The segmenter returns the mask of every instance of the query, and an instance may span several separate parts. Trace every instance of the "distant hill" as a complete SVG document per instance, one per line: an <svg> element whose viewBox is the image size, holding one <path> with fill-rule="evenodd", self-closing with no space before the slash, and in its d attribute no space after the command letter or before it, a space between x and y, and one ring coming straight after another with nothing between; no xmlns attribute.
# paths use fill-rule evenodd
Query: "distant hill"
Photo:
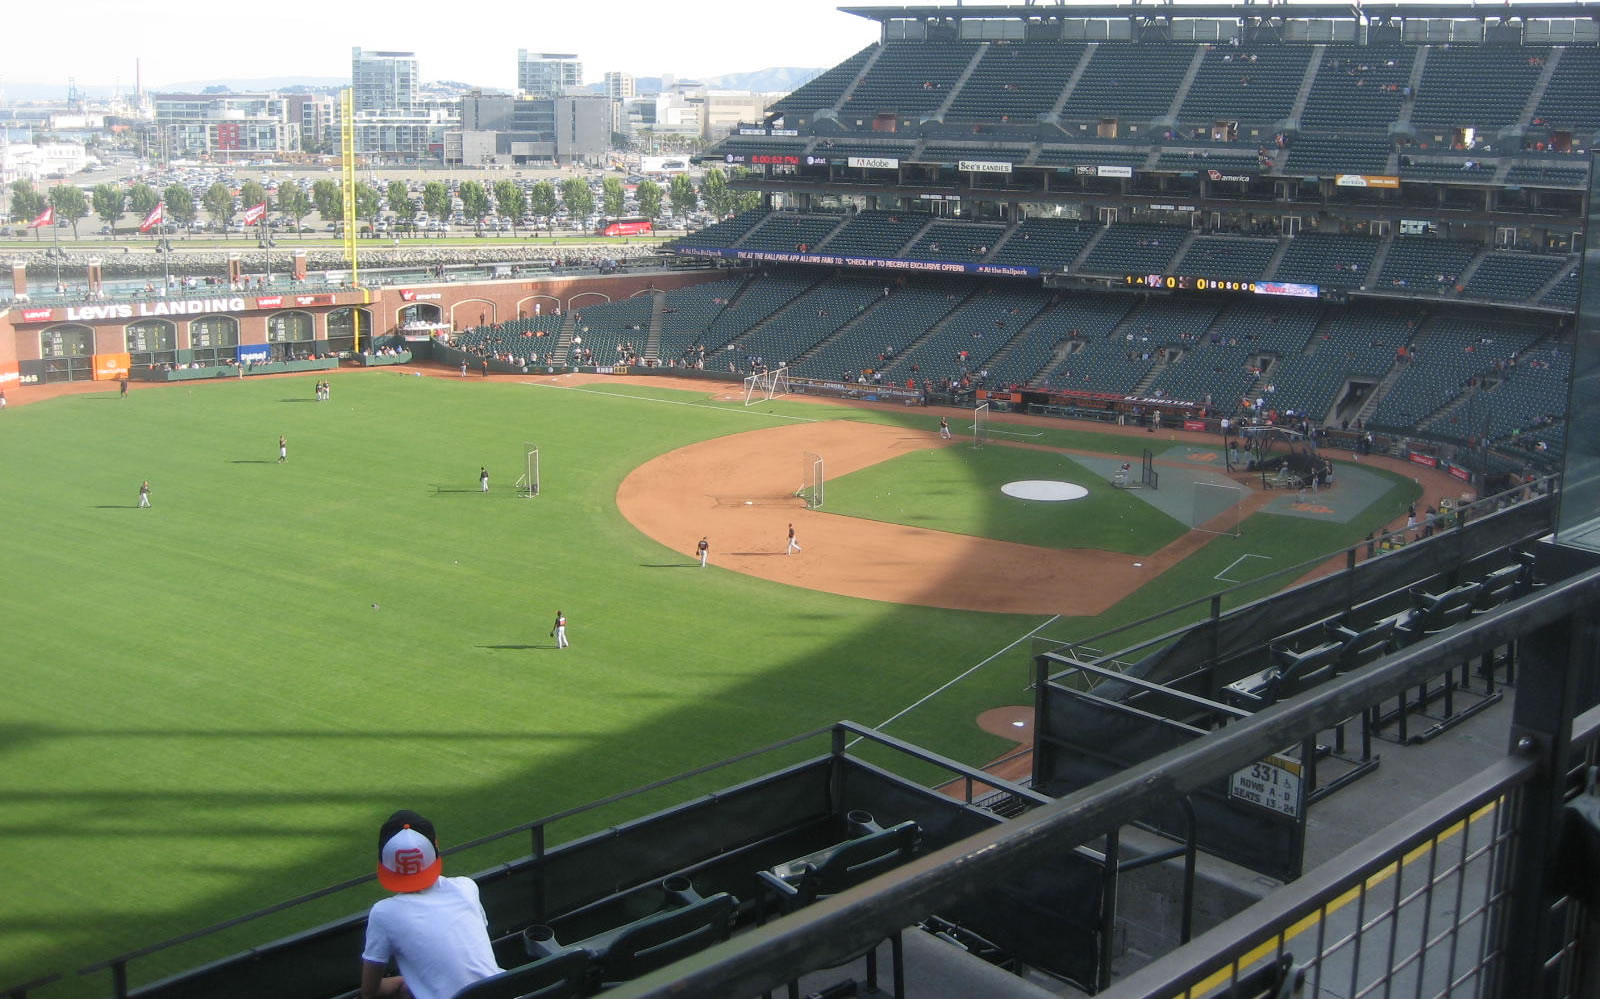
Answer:
<svg viewBox="0 0 1600 999"><path fill-rule="evenodd" d="M706 84L714 89L749 91L764 93L789 93L820 74L824 70L816 68L776 67L745 73L735 73L707 79Z"/></svg>
<svg viewBox="0 0 1600 999"><path fill-rule="evenodd" d="M218 79L183 81L146 86L148 92L185 93L199 93L208 87L223 86L236 93L251 93L349 86L349 77L282 76L278 77Z"/></svg>

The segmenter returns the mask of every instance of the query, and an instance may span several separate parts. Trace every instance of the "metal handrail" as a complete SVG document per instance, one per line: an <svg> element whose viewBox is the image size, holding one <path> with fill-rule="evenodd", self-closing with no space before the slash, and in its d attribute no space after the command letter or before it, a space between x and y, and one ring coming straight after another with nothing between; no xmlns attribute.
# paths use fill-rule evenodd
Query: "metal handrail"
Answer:
<svg viewBox="0 0 1600 999"><path fill-rule="evenodd" d="M982 891L985 886L1022 873L1038 860L1105 834L1304 737L1435 675L1443 662L1461 662L1600 604L1599 568L1555 585L1335 679L1317 688L1036 809L1004 825L981 832L842 893L615 990L618 999L696 995L754 995L793 978L796 970L831 966L943 906Z"/></svg>
<svg viewBox="0 0 1600 999"><path fill-rule="evenodd" d="M971 784L976 782L1027 800L1037 806L1052 800L1036 791L853 722L843 721L811 730L686 771L442 849L441 856L451 856L508 838L541 830L556 823L826 735L833 736L834 755L842 755L843 734L855 736L896 751L915 760L951 771L956 779L965 778ZM130 962L377 880L373 871L245 914L111 957L77 969L80 976L111 970L119 976ZM35 988L59 975L27 984L26 988Z"/></svg>

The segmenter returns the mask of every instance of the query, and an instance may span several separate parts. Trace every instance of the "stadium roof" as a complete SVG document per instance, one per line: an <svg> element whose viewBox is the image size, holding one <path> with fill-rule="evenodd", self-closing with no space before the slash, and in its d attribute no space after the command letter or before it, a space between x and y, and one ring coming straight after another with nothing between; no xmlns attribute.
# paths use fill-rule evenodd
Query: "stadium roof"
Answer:
<svg viewBox="0 0 1600 999"><path fill-rule="evenodd" d="M1431 19L1496 20L1524 20L1532 18L1584 18L1600 20L1600 3L1552 3L1478 4L1468 3L1408 4L1249 4L1186 3L1182 4L1070 4L1056 0L1039 2L1009 5L929 5L890 7L840 7L840 11L880 22L905 19L955 19L1034 18L1057 16L1076 18L1274 18L1291 19L1344 18L1369 21Z"/></svg>

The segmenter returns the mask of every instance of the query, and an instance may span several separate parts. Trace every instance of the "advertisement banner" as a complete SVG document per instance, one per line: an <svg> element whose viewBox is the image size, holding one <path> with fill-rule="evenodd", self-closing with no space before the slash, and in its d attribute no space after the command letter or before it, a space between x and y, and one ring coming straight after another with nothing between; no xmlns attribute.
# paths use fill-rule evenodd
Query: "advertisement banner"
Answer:
<svg viewBox="0 0 1600 999"><path fill-rule="evenodd" d="M1205 431L1207 427L1205 420L1184 419L1182 429L1189 431Z"/></svg>
<svg viewBox="0 0 1600 999"><path fill-rule="evenodd" d="M1340 174L1335 176L1335 186L1346 187L1384 189L1398 189L1400 185L1400 178L1391 176L1377 175Z"/></svg>
<svg viewBox="0 0 1600 999"><path fill-rule="evenodd" d="M94 381L117 380L127 377L130 366L130 355L127 353L93 354L93 373L92 377Z"/></svg>
<svg viewBox="0 0 1600 999"><path fill-rule="evenodd" d="M0 388L4 388L19 384L21 379L19 363L15 361L0 362Z"/></svg>
<svg viewBox="0 0 1600 999"><path fill-rule="evenodd" d="M1408 452L1408 461L1427 467L1432 468L1438 467L1438 459L1434 456L1413 452Z"/></svg>
<svg viewBox="0 0 1600 999"><path fill-rule="evenodd" d="M969 172L992 173L1008 174L1013 172L1013 164L1008 161L995 161L961 160L957 162L959 170Z"/></svg>
<svg viewBox="0 0 1600 999"><path fill-rule="evenodd" d="M1104 177L1130 178L1134 175L1132 167L1126 166L1101 165L1096 168L1097 176Z"/></svg>
<svg viewBox="0 0 1600 999"><path fill-rule="evenodd" d="M846 164L851 167L878 169L898 169L900 162L898 158L876 157L863 157L849 156Z"/></svg>
<svg viewBox="0 0 1600 999"><path fill-rule="evenodd" d="M951 273L1006 277L1037 277L1040 268L1030 265L1008 265L882 258L812 253L748 250L730 248L680 247L674 252L683 256L720 258L762 262L819 264L829 266L944 273Z"/></svg>
<svg viewBox="0 0 1600 999"><path fill-rule="evenodd" d="M1450 475L1464 482L1470 481L1470 473L1466 470L1456 466L1451 466L1448 470Z"/></svg>
<svg viewBox="0 0 1600 999"><path fill-rule="evenodd" d="M266 361L270 355L270 347L266 344L238 345L236 356L240 364L253 362L260 363Z"/></svg>
<svg viewBox="0 0 1600 999"><path fill-rule="evenodd" d="M49 308L36 308L34 309L23 309L21 314L24 322L49 322L53 317L53 310Z"/></svg>

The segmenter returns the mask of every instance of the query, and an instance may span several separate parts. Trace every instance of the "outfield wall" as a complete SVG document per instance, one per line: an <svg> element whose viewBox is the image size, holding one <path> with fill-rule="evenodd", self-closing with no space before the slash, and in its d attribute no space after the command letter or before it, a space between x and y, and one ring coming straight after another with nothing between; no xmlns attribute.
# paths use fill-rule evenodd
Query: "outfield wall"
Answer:
<svg viewBox="0 0 1600 999"><path fill-rule="evenodd" d="M714 271L664 271L612 275L558 276L458 284L447 281L404 286L352 287L330 292L290 289L233 290L225 284L187 289L176 295L93 301L24 303L0 311L0 388L93 378L93 356L131 354L136 364L179 362L178 352L272 343L290 346L299 354L348 348L348 309L363 309L362 338L393 334L409 319L420 318L462 328L629 298L649 291L683 288L719 277Z"/></svg>

